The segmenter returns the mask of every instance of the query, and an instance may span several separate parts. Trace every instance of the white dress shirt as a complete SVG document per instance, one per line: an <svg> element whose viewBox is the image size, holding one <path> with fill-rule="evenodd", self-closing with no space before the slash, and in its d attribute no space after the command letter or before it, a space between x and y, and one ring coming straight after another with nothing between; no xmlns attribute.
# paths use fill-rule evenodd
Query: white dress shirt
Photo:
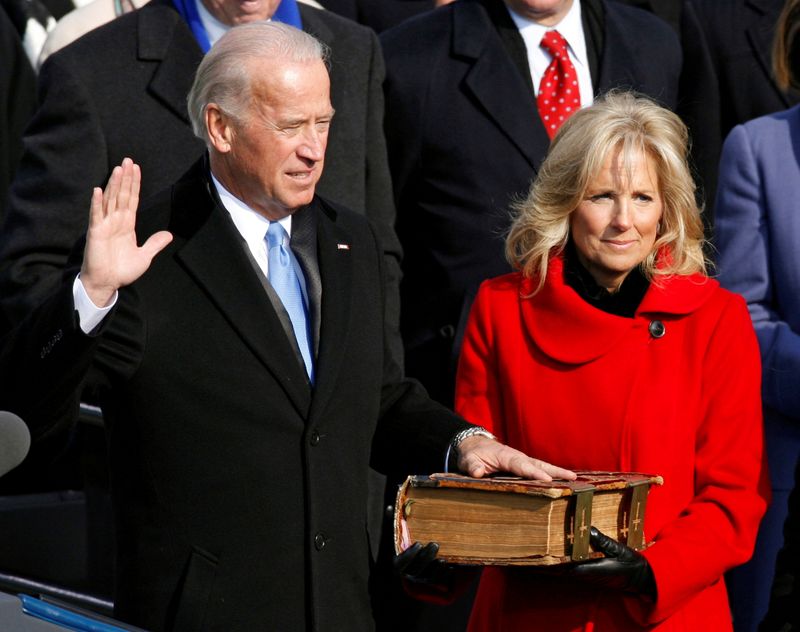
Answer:
<svg viewBox="0 0 800 632"><path fill-rule="evenodd" d="M567 42L569 58L575 68L578 78L581 101L581 106L585 107L592 104L594 95L581 16L580 0L573 0L572 6L561 22L554 26L543 26L519 15L507 7L512 18L516 25L525 44L535 93L538 95L539 87L543 76L552 59L551 55L541 47L541 41L547 30L557 30Z"/></svg>
<svg viewBox="0 0 800 632"><path fill-rule="evenodd" d="M73 284L72 292L75 310L78 312L79 324L82 331L87 335L96 328L110 311L116 303L119 294L116 291L111 302L107 307L98 307L92 302L85 289L79 275L77 275Z"/></svg>
<svg viewBox="0 0 800 632"><path fill-rule="evenodd" d="M195 0L201 22L206 32L210 45L214 45L230 27L217 19L206 9L201 0Z"/></svg>
<svg viewBox="0 0 800 632"><path fill-rule="evenodd" d="M212 174L211 178L222 205L229 214L237 230L245 241L254 259L266 278L269 278L269 269L267 247L265 238L270 222L267 218L252 209L228 191ZM291 238L292 215L277 220L284 228L289 238Z"/></svg>

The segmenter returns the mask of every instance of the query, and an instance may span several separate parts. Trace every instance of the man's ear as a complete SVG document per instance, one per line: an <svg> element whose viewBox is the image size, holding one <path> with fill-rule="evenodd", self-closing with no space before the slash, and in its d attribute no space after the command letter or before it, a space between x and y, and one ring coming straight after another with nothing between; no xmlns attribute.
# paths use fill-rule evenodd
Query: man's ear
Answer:
<svg viewBox="0 0 800 632"><path fill-rule="evenodd" d="M230 153L233 136L233 132L232 123L229 117L215 103L211 103L206 106L205 113L205 121L208 137L212 146L219 154Z"/></svg>

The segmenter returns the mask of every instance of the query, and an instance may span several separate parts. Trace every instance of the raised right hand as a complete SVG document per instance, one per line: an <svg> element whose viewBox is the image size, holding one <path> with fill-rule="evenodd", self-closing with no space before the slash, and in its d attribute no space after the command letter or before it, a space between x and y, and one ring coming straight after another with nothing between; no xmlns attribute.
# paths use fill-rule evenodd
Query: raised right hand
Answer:
<svg viewBox="0 0 800 632"><path fill-rule="evenodd" d="M118 289L135 281L148 269L154 257L172 241L172 234L166 231L160 231L149 237L140 248L137 243L135 228L141 177L140 168L129 158L125 158L120 166L114 168L104 191L98 187L93 190L83 263L80 272L81 281L89 297L96 306L103 307L109 304Z"/></svg>

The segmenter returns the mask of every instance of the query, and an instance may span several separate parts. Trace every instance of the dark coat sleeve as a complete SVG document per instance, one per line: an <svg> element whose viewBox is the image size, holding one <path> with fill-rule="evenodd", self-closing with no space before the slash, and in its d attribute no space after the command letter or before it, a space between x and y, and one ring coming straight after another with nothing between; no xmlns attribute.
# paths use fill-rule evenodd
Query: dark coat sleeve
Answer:
<svg viewBox="0 0 800 632"><path fill-rule="evenodd" d="M66 280L61 287L0 341L0 381L2 385L1 406L21 416L31 428L33 440L47 435L52 429L54 419L65 417L65 411L73 407L77 411L79 388L87 373L97 338L81 332L72 297L72 283Z"/></svg>
<svg viewBox="0 0 800 632"><path fill-rule="evenodd" d="M3 61L0 67L0 217L4 216L7 199L7 192L20 159L22 148L22 135L25 126L35 110L35 100L36 80L34 72L24 52L22 45L10 20L4 10L0 9L0 57Z"/></svg>
<svg viewBox="0 0 800 632"><path fill-rule="evenodd" d="M387 324L384 328L384 349L383 382L381 395L379 420L373 444L372 464L375 469L397 476L403 476L408 474L442 471L448 444L455 434L470 425L459 416L441 404L430 398L420 383L404 376L393 350L391 329Z"/></svg>
<svg viewBox="0 0 800 632"><path fill-rule="evenodd" d="M37 489L52 474L68 448L74 427L79 415L80 395L93 358L98 337L81 332L72 297L72 274L54 294L35 309L18 325L0 340L0 409L7 410L19 416L28 426L31 436L31 447L23 463L4 476L0 482L0 493L18 493Z"/></svg>

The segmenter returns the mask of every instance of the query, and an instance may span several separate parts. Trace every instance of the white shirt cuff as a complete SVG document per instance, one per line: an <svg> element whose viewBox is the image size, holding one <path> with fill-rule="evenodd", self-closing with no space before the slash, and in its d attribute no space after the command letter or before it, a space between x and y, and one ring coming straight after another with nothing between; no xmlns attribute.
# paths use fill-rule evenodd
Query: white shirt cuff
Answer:
<svg viewBox="0 0 800 632"><path fill-rule="evenodd" d="M74 305L79 317L79 322L81 330L87 335L98 326L116 303L118 296L118 292L115 293L111 302L107 307L99 307L94 304L88 295L80 279L80 275L77 275L73 285L73 293Z"/></svg>

